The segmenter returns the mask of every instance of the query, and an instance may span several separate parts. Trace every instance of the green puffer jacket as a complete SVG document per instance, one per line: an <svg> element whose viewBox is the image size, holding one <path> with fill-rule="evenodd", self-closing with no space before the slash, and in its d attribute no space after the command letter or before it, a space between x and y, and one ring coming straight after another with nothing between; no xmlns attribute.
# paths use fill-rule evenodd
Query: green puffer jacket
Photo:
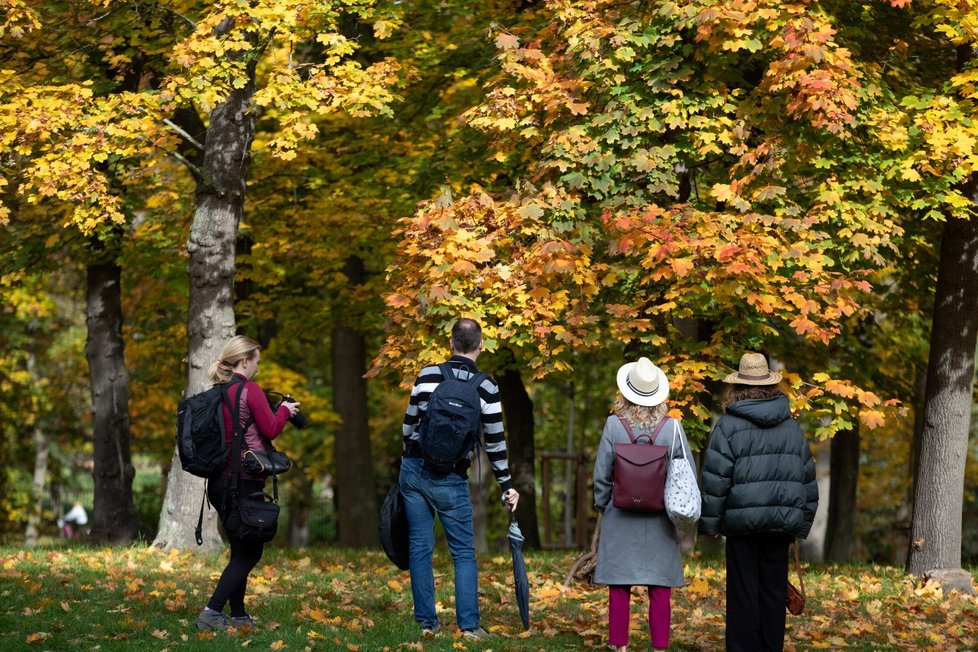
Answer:
<svg viewBox="0 0 978 652"><path fill-rule="evenodd" d="M815 478L815 467L810 448L797 423L791 416L787 399L784 395L772 398L742 400L730 404L714 428L704 459L702 487L702 511L699 531L704 534L741 535L763 533L784 533L803 539L807 537L813 522L818 503L818 490Z"/></svg>

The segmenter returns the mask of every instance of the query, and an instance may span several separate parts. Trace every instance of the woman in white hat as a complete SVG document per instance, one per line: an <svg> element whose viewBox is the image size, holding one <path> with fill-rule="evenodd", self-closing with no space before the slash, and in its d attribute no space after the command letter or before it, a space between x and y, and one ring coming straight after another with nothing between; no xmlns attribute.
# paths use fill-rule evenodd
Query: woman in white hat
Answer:
<svg viewBox="0 0 978 652"><path fill-rule="evenodd" d="M671 615L671 588L684 586L683 565L675 529L665 512L626 511L615 506L612 499L615 443L630 443L629 428L636 437L655 434L653 443L664 446L675 445L674 455L679 455L679 450L690 459L691 453L683 429L677 421L666 416L669 387L665 374L648 359L643 357L620 367L617 375L618 397L604 427L595 462L593 478L596 508L602 515L594 582L609 585L609 643L619 652L627 650L630 611L629 604L632 586L646 586L649 594L649 625L653 650L664 650L668 647Z"/></svg>
<svg viewBox="0 0 978 652"><path fill-rule="evenodd" d="M796 421L791 416L788 399L778 386L782 374L770 371L767 361L762 354L747 352L741 358L738 371L724 377L730 388L724 403L725 412L714 427L703 463L701 533L726 535L726 649L731 652L781 651L784 645L789 544L796 538L807 538L819 501L811 450Z"/></svg>

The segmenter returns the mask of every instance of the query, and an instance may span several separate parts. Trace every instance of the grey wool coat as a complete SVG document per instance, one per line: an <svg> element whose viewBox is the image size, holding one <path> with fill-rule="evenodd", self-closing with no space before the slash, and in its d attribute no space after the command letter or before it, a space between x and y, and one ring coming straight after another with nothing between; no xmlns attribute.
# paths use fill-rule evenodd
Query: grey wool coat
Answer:
<svg viewBox="0 0 978 652"><path fill-rule="evenodd" d="M679 587L684 586L683 564L675 529L665 512L647 513L621 510L612 505L612 490L614 459L614 442L630 443L628 434L616 415L607 418L596 457L593 478L596 509L602 514L594 582L607 585L637 585ZM671 446L675 432L675 455L681 446L686 459L693 460L682 426L675 419L669 419L657 435L655 445ZM631 424L635 436L652 432L636 424Z"/></svg>

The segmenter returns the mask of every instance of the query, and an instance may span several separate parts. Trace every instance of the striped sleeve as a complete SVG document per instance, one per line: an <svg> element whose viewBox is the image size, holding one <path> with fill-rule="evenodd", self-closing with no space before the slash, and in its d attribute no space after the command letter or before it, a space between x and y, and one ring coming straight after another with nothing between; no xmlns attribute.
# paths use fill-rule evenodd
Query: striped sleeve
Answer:
<svg viewBox="0 0 978 652"><path fill-rule="evenodd" d="M482 400L482 422L485 447L495 478L504 493L512 487L512 480L508 464L501 401L497 384L489 376L480 384L479 393Z"/></svg>
<svg viewBox="0 0 978 652"><path fill-rule="evenodd" d="M410 440L418 441L419 437L417 430L422 415L427 409L428 401L433 390L444 378L439 366L433 365L423 368L412 388L409 402L402 426L403 444L406 448Z"/></svg>
<svg viewBox="0 0 978 652"><path fill-rule="evenodd" d="M495 479L504 493L513 486L508 464L501 401L497 384L487 375L478 388L481 401L481 420L485 447ZM423 368L413 386L409 402L402 425L402 439L405 450L411 440L418 441L419 435L417 428L426 409L433 389L445 378L437 364ZM453 368L456 374L464 380L469 377L467 369Z"/></svg>

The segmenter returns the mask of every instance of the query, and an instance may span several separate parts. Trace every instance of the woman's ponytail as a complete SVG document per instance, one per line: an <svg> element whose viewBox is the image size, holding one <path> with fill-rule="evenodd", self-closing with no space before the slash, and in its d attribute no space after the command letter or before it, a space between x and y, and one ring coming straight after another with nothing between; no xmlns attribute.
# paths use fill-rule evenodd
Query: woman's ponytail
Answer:
<svg viewBox="0 0 978 652"><path fill-rule="evenodd" d="M243 359L251 359L262 346L249 337L238 335L231 339L224 348L218 360L211 365L208 374L213 383L226 383L232 378L235 366Z"/></svg>

